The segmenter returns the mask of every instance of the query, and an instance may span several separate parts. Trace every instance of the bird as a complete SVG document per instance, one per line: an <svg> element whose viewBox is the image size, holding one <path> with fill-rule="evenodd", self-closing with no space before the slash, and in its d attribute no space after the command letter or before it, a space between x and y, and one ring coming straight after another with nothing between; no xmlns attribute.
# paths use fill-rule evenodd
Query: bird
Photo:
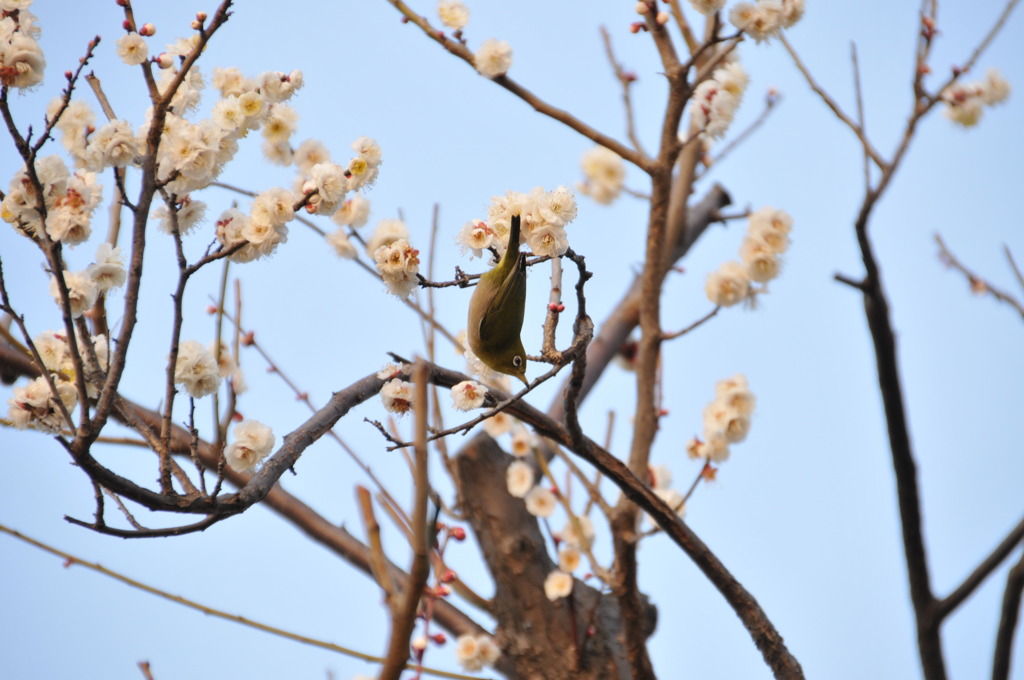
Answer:
<svg viewBox="0 0 1024 680"><path fill-rule="evenodd" d="M526 376L526 354L521 338L521 331L524 319L526 296L526 267L525 254L519 251L521 224L520 215L512 215L508 244L503 256L494 267L480 277L470 301L468 319L467 338L471 351L493 370L519 378L525 385L529 385Z"/></svg>

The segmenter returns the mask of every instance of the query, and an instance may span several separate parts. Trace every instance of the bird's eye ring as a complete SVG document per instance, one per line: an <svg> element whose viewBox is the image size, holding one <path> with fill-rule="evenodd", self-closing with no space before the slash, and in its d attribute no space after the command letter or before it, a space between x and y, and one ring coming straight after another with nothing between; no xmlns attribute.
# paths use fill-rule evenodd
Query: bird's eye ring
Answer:
<svg viewBox="0 0 1024 680"><path fill-rule="evenodd" d="M518 368L522 365L523 361L522 357L518 355L515 355L512 360L512 362L513 366Z"/></svg>

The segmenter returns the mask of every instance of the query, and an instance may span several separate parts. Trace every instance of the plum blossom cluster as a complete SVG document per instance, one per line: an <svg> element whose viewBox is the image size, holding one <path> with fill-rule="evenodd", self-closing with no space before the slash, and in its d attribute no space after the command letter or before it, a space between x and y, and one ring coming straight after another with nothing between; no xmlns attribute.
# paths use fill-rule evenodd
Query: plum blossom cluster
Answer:
<svg viewBox="0 0 1024 680"><path fill-rule="evenodd" d="M389 292L401 298L407 297L417 287L419 280L419 251L410 246L408 228L400 219L381 220L366 244L366 250L374 259L378 271ZM331 240L338 253L344 255L337 243ZM347 251L351 244L342 246Z"/></svg>
<svg viewBox="0 0 1024 680"><path fill-rule="evenodd" d="M986 106L992 106L1002 103L1009 97L1012 88L996 68L990 68L987 72L985 80L972 83L954 83L942 91L941 96L946 105L944 114L954 122L965 127L971 127L978 123Z"/></svg>
<svg viewBox="0 0 1024 680"><path fill-rule="evenodd" d="M253 470L272 450L276 440L271 428L257 421L247 419L236 425L233 431L234 441L226 447L224 452L225 460L231 468L242 473Z"/></svg>
<svg viewBox="0 0 1024 680"><path fill-rule="evenodd" d="M181 385L191 398L201 398L217 391L222 378L221 369L216 360L214 354L197 341L193 340L187 340L179 344L174 370L173 378L175 385Z"/></svg>
<svg viewBox="0 0 1024 680"><path fill-rule="evenodd" d="M729 20L734 26L759 42L778 36L783 29L789 28L798 22L805 12L805 0L759 0L755 3L747 2L741 2L734 5L729 14Z"/></svg>
<svg viewBox="0 0 1024 680"><path fill-rule="evenodd" d="M715 272L708 275L704 286L708 300L721 307L731 306L745 300L752 299L755 294L764 292L764 288L754 288L753 283L765 284L779 275L781 268L781 255L787 250L793 221L791 216L782 210L766 206L750 214L748 221L748 230L740 249L740 261L727 261Z"/></svg>
<svg viewBox="0 0 1024 680"><path fill-rule="evenodd" d="M714 71L712 77L700 83L694 91L690 104L691 128L705 139L717 139L723 137L728 129L740 104L749 79L738 60L732 59Z"/></svg>
<svg viewBox="0 0 1024 680"><path fill-rule="evenodd" d="M69 309L72 318L77 318L90 309L96 302L100 294L123 285L126 279L126 274L121 256L120 248L113 247L108 243L102 243L97 250L96 261L84 270L78 272L62 271L62 278L68 295ZM58 306L62 306L62 296L59 282L55 275L51 275L49 291Z"/></svg>
<svg viewBox="0 0 1024 680"><path fill-rule="evenodd" d="M43 229L51 240L71 246L84 242L91 234L91 218L102 197L102 186L96 183L96 173L85 171L70 173L60 156L52 155L36 160L32 169L23 166L11 180L7 194L0 203L0 217L28 238L41 239Z"/></svg>
<svg viewBox="0 0 1024 680"><path fill-rule="evenodd" d="M457 661L465 671L473 672L481 671L484 667L492 667L500 657L501 653L492 636L484 634L475 636L470 634L465 634L457 638L455 652Z"/></svg>
<svg viewBox="0 0 1024 680"><path fill-rule="evenodd" d="M507 42L495 39L488 39L483 42L474 56L474 66L481 75L492 79L505 74L512 65L512 48Z"/></svg>
<svg viewBox="0 0 1024 680"><path fill-rule="evenodd" d="M466 224L457 237L457 241L464 251L470 251L474 256L481 257L485 249L493 249L501 254L509 247L518 248L520 244L507 244L512 215L521 215L521 240L527 243L534 255L553 257L563 256L570 246L565 228L577 216L577 207L574 195L568 187L560 186L549 192L537 186L528 193L509 191L503 196L492 197L487 221L474 220Z"/></svg>
<svg viewBox="0 0 1024 680"><path fill-rule="evenodd" d="M37 41L41 32L36 16L28 10L32 0L5 0L0 6L0 80L1 86L19 89L28 89L40 83L43 78L45 66L45 57Z"/></svg>
<svg viewBox="0 0 1024 680"><path fill-rule="evenodd" d="M418 257L419 251L413 248L406 239L402 238L394 241L389 244L380 246L374 253L374 258L378 272L381 276L389 292L401 298L407 298L417 286L418 282L419 261Z"/></svg>
<svg viewBox="0 0 1024 680"><path fill-rule="evenodd" d="M545 595L552 601L566 597L573 591L573 573L581 564L581 550L589 548L594 538L593 524L587 516L571 516L562 531L555 533L553 537L559 547L558 558L558 568L549 573L544 582ZM525 460L517 459L511 463L506 470L507 489L512 497L523 498L528 512L536 517L545 518L551 517L559 503L554 491L536 482L534 469Z"/></svg>
<svg viewBox="0 0 1024 680"><path fill-rule="evenodd" d="M596 146L584 153L581 159L581 167L586 178L584 182L577 184L577 188L584 194L589 196L599 203L605 205L611 204L620 194L624 185L625 171L625 166L621 157L613 151L603 146Z"/></svg>
<svg viewBox="0 0 1024 680"><path fill-rule="evenodd" d="M45 376L39 376L26 385L15 387L9 401L8 418L17 429L24 429L31 425L45 431L53 432L66 425L58 400L69 412L78 404L78 395L75 385L77 377L76 365L66 337L61 331L47 331L33 337L33 343L42 360L43 367L49 374L58 393L53 393ZM108 363L108 344L106 336L98 335L89 338L101 371L97 376L85 375L87 397L96 398L99 394L99 387ZM76 342L82 356L87 356L82 337L77 337Z"/></svg>
<svg viewBox="0 0 1024 680"><path fill-rule="evenodd" d="M280 244L287 241L288 231L288 223L293 219L297 198L290 190L280 187L273 187L262 192L254 199L248 216L236 208L225 210L216 223L216 238L226 248L238 248L228 258L235 262L247 262L272 254Z"/></svg>
<svg viewBox="0 0 1024 680"><path fill-rule="evenodd" d="M562 531L555 533L554 538L559 546L558 555L558 568L550 572L546 578L544 584L545 596L552 601L567 597L571 594L574 582L573 574L581 565L581 551L589 548L594 538L593 524L589 518L583 515L570 517Z"/></svg>
<svg viewBox="0 0 1024 680"><path fill-rule="evenodd" d="M41 376L26 385L15 387L9 401L8 418L17 429L26 429L30 424L45 432L58 432L62 426L67 424L64 420L59 401L69 412L78 404L77 391L72 383L65 381L55 381L56 396L51 389L45 377Z"/></svg>
<svg viewBox="0 0 1024 680"><path fill-rule="evenodd" d="M752 414L756 403L756 398L749 388L746 377L742 374L737 374L731 378L719 381L716 385L716 396L706 407L703 414L704 439L695 437L687 443L687 452L691 458L702 458L710 462L721 463L728 459L730 454L729 445L743 441L749 432Z"/></svg>

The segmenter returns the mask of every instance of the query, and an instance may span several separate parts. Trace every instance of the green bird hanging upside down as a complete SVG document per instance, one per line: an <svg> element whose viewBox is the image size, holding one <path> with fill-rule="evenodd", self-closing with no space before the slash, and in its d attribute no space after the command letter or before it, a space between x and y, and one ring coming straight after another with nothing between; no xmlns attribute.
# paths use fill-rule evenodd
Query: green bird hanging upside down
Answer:
<svg viewBox="0 0 1024 680"><path fill-rule="evenodd" d="M496 266L481 276L470 301L467 335L470 348L487 366L496 371L519 378L525 385L529 384L526 378L526 353L520 336L524 318L526 295L526 271L525 254L519 251L520 227L520 215L514 215L511 219L508 245L503 256Z"/></svg>

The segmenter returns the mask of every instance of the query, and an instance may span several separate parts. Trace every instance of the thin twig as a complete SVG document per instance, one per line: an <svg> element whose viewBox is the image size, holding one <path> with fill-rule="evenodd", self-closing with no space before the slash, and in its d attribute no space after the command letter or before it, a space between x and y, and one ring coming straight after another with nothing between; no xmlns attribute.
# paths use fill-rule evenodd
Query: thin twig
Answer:
<svg viewBox="0 0 1024 680"><path fill-rule="evenodd" d="M143 583L94 562L90 562L27 536L0 523L0 531L64 560L66 566L80 565L114 579L129 586L196 610L204 614L234 622L291 640L373 663L381 663L385 661L380 657L360 652L329 642L305 636L234 614L222 611ZM422 672L438 677L462 680L477 680L476 676L470 676L424 667ZM410 663L407 668L414 668Z"/></svg>
<svg viewBox="0 0 1024 680"><path fill-rule="evenodd" d="M939 258L942 263L957 270L967 279L972 292L979 294L987 293L999 301L1012 306L1024 319L1024 304L1007 292L993 286L984 279L970 270L960 262L947 247L940 235L936 233L934 237L940 249Z"/></svg>
<svg viewBox="0 0 1024 680"><path fill-rule="evenodd" d="M862 127L855 122L845 113L834 99L817 83L786 38L784 34L780 34L779 39L793 60L795 65L804 77L810 87L822 100L835 115L853 131L860 141L864 151L879 168L884 171L888 164L873 147L867 137Z"/></svg>

